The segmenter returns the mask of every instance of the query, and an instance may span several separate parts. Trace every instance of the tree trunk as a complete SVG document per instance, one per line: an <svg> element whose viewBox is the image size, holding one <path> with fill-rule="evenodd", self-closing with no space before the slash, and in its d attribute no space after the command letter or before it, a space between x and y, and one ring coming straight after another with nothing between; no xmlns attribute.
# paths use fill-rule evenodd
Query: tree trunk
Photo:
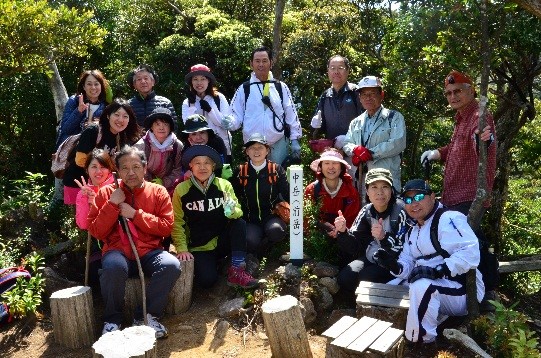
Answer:
<svg viewBox="0 0 541 358"><path fill-rule="evenodd" d="M541 1L537 0L511 0L514 2L525 9L529 12L536 16L541 18Z"/></svg>
<svg viewBox="0 0 541 358"><path fill-rule="evenodd" d="M50 85L54 100L57 119L57 124L59 124L61 120L64 108L68 98L67 92L60 75L58 69L54 60L51 60L49 64L50 73L48 73L48 80Z"/></svg>
<svg viewBox="0 0 541 358"><path fill-rule="evenodd" d="M285 0L277 0L275 7L275 18L273 32L273 63L274 63L272 71L275 79L281 79L281 67L279 61L280 56L282 47L281 42L281 28L283 19L283 15L285 6Z"/></svg>

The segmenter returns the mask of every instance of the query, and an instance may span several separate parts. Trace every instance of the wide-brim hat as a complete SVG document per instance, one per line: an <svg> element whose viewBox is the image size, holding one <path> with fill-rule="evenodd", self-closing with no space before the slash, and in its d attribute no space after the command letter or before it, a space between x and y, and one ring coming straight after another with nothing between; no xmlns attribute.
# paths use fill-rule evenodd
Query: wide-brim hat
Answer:
<svg viewBox="0 0 541 358"><path fill-rule="evenodd" d="M259 143L264 145L268 147L269 146L265 136L257 132L250 135L250 136L246 142L243 147L245 149L256 143Z"/></svg>
<svg viewBox="0 0 541 358"><path fill-rule="evenodd" d="M215 85L216 81L216 80L215 76L211 72L210 68L205 65L201 64L196 64L190 68L190 72L185 76L185 82L189 85L191 85L191 81L193 77L197 75L201 75L206 77L208 78L210 82L209 86L211 86Z"/></svg>
<svg viewBox="0 0 541 358"><path fill-rule="evenodd" d="M219 154L216 150L209 146L205 145L192 145L185 150L182 155L182 166L187 169L192 159L198 156L206 156L210 158L215 164L215 169L222 169L222 162L221 158Z"/></svg>
<svg viewBox="0 0 541 358"><path fill-rule="evenodd" d="M213 132L212 128L208 127L208 123L205 118L205 117L199 114L193 114L195 115L188 116L185 123L183 132L181 133L188 134L206 130L209 131Z"/></svg>
<svg viewBox="0 0 541 358"><path fill-rule="evenodd" d="M151 114L146 117L144 121L144 125L145 129L149 130L152 126L155 121L159 119L166 121L170 126L170 130L173 131L174 129L174 122L171 111L169 109L161 107L156 107L151 113Z"/></svg>
<svg viewBox="0 0 541 358"><path fill-rule="evenodd" d="M328 150L323 152L319 158L315 160L310 164L310 168L315 172L319 171L318 170L319 163L322 161L333 161L341 163L345 165L347 169L351 169L351 166L345 161L340 153L336 151L330 150Z"/></svg>
<svg viewBox="0 0 541 358"><path fill-rule="evenodd" d="M372 183L378 181L384 181L388 183L388 184L392 186L393 184L393 180L391 172L389 170L382 168L373 168L368 171L365 178L365 185L367 186Z"/></svg>
<svg viewBox="0 0 541 358"><path fill-rule="evenodd" d="M425 180L421 179L414 179L407 182L402 189L401 193L402 197L406 192L410 191L414 191L427 194L431 194L433 192L432 191L429 185Z"/></svg>

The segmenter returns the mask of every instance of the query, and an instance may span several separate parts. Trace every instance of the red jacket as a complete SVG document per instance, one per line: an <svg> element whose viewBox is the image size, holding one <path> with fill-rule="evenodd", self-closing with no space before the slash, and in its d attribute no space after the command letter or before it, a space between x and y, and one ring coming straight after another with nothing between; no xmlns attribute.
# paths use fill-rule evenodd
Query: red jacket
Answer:
<svg viewBox="0 0 541 358"><path fill-rule="evenodd" d="M338 215L338 210L341 210L343 215L346 219L347 227L351 227L352 224L360 210L360 198L357 189L353 186L353 181L350 175L346 173L344 176L342 185L334 198L332 198L321 183L323 179L322 175L318 172L317 176L320 187L319 194L319 200L323 200L320 209L320 217L321 221L328 222L334 226L334 220ZM316 182L313 182L306 187L305 192L305 196L314 200L314 189Z"/></svg>
<svg viewBox="0 0 541 358"><path fill-rule="evenodd" d="M120 185L126 196L125 202L131 205L136 211L134 218L128 220L135 231L132 236L140 258L151 251L162 247L162 239L170 235L173 223L173 209L170 197L166 190L163 186L147 182L144 182L142 187L132 191L122 183ZM115 188L112 184L100 189L88 216L88 231L96 238L104 242L102 252L105 253L111 250L120 250L130 259L135 259L128 240L121 237L119 230L120 223L118 219L120 211L119 206L108 201Z"/></svg>

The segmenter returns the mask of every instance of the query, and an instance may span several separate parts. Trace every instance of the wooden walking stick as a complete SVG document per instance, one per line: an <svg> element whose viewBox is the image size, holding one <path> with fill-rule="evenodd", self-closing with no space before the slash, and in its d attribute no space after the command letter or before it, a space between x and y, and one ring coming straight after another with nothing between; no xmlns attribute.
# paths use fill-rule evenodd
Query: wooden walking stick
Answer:
<svg viewBox="0 0 541 358"><path fill-rule="evenodd" d="M91 245L91 236L90 232L87 231L87 235L86 252L86 257L85 274L84 285L87 286L88 286L89 274L89 269Z"/></svg>
<svg viewBox="0 0 541 358"><path fill-rule="evenodd" d="M147 325L148 323L147 317L146 296L146 288L144 275L141 264L140 259L131 234L126 217L120 216L121 223L124 230L128 238L131 248L136 260L139 276L141 284L142 294L142 304L143 310L144 324ZM119 188L118 176L116 172L112 172L117 188Z"/></svg>

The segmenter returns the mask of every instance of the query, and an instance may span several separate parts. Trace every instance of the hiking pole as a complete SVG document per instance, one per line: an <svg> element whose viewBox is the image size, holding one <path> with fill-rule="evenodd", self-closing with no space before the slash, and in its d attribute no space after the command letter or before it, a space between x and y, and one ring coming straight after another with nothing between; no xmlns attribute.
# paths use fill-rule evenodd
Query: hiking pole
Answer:
<svg viewBox="0 0 541 358"><path fill-rule="evenodd" d="M122 226L128 237L131 248L136 260L139 276L141 284L143 305L142 306L143 310L144 324L147 325L148 323L147 317L146 298L146 289L145 280L140 260L137 250L133 241L132 235L128 226L127 220L124 216L119 216ZM112 172L117 188L119 188L118 176L116 172Z"/></svg>
<svg viewBox="0 0 541 358"><path fill-rule="evenodd" d="M424 171L424 179L427 184L431 183L430 182L431 168L431 161L425 158L425 159L422 164Z"/></svg>
<svg viewBox="0 0 541 358"><path fill-rule="evenodd" d="M91 244L91 235L89 231L87 231L87 235L86 252L86 259L85 274L84 285L88 287L89 271Z"/></svg>

